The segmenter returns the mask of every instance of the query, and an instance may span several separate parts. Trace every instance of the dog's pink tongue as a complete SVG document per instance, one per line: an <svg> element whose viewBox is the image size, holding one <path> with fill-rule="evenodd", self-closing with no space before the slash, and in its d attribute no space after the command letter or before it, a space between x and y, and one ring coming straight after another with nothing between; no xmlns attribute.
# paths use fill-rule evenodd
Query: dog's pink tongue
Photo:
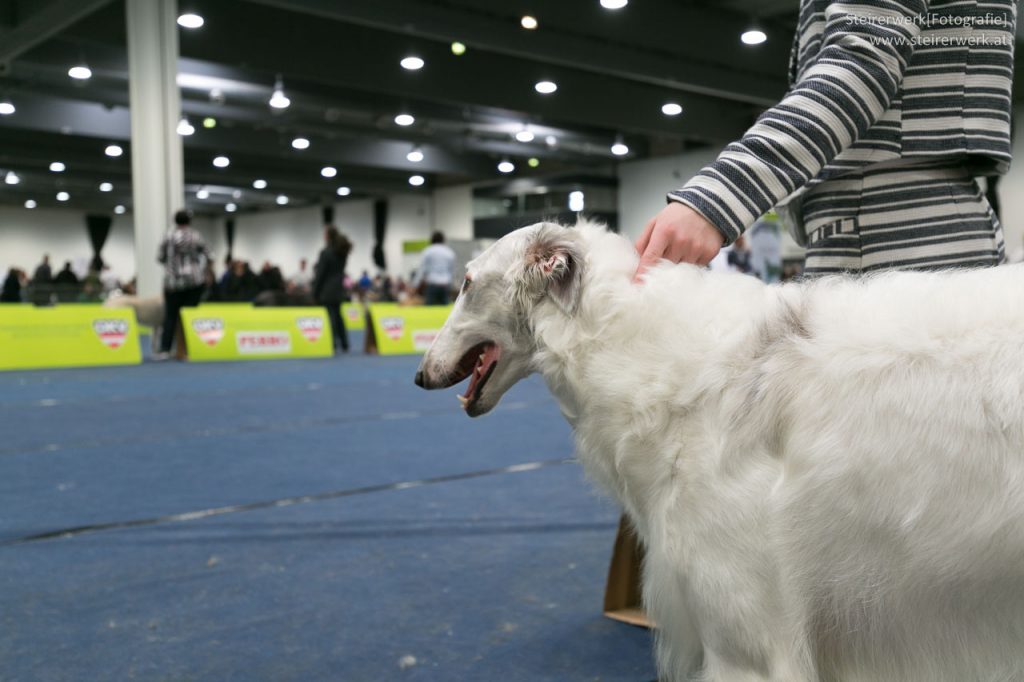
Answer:
<svg viewBox="0 0 1024 682"><path fill-rule="evenodd" d="M463 397L468 400L472 400L476 395L477 387L480 382L487 374L500 357L500 349L495 345L489 345L485 349L477 363L472 374L468 389Z"/></svg>

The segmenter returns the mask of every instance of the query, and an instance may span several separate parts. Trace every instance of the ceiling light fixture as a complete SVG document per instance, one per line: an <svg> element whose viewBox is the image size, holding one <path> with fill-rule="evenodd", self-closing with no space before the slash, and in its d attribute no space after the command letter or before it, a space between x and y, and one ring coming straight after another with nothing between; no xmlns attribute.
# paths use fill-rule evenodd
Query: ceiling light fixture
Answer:
<svg viewBox="0 0 1024 682"><path fill-rule="evenodd" d="M466 45L460 42L456 41L451 44L451 50L454 56L462 56L467 51Z"/></svg>
<svg viewBox="0 0 1024 682"><path fill-rule="evenodd" d="M762 31L758 29L749 29L741 35L741 41L745 44L751 46L763 44L767 41L767 35Z"/></svg>
<svg viewBox="0 0 1024 682"><path fill-rule="evenodd" d="M408 161L414 163L418 163L422 162L424 158L424 154L420 147L416 146L408 153L406 157Z"/></svg>
<svg viewBox="0 0 1024 682"><path fill-rule="evenodd" d="M332 166L326 166L321 169L321 176L325 178L334 178L338 172L336 168Z"/></svg>
<svg viewBox="0 0 1024 682"><path fill-rule="evenodd" d="M413 186L422 186L425 182L425 178L420 175L411 175L408 180L409 184Z"/></svg>
<svg viewBox="0 0 1024 682"><path fill-rule="evenodd" d="M68 72L69 77L78 80L86 80L92 77L92 71L86 64L80 64L70 68Z"/></svg>
<svg viewBox="0 0 1024 682"><path fill-rule="evenodd" d="M119 215L123 214L127 211L123 205L116 205L114 208L114 212Z"/></svg>
<svg viewBox="0 0 1024 682"><path fill-rule="evenodd" d="M217 123L216 118L212 117L207 117L203 119L202 126L207 129L212 129L216 127Z"/></svg>
<svg viewBox="0 0 1024 682"><path fill-rule="evenodd" d="M218 168L227 168L230 164L230 159L225 156L217 156L212 161L213 165Z"/></svg>
<svg viewBox="0 0 1024 682"><path fill-rule="evenodd" d="M568 205L570 211L577 212L583 211L585 206L585 196L583 192L578 190L576 191L570 192Z"/></svg>
<svg viewBox="0 0 1024 682"><path fill-rule="evenodd" d="M182 117L178 124L176 129L178 134L182 136L190 136L195 133L195 128L189 121L187 117Z"/></svg>
<svg viewBox="0 0 1024 682"><path fill-rule="evenodd" d="M535 134L527 127L515 133L515 139L522 143L528 143L532 142L535 138Z"/></svg>
<svg viewBox="0 0 1024 682"><path fill-rule="evenodd" d="M20 178L17 174L12 171L8 171L5 177L5 183L9 185L16 185L20 183Z"/></svg>
<svg viewBox="0 0 1024 682"><path fill-rule="evenodd" d="M203 188L196 192L196 198L200 200L205 200L209 198L210 194L208 190Z"/></svg>
<svg viewBox="0 0 1024 682"><path fill-rule="evenodd" d="M10 115L15 113L16 108L12 102L8 99L3 99L5 100L0 101L0 115Z"/></svg>
<svg viewBox="0 0 1024 682"><path fill-rule="evenodd" d="M265 189L268 185L267 181L263 179L255 179L252 184L253 188L258 189Z"/></svg>
<svg viewBox="0 0 1024 682"><path fill-rule="evenodd" d="M415 118L411 114L403 113L395 116L394 121L397 125L405 127L413 125L415 122Z"/></svg>
<svg viewBox="0 0 1024 682"><path fill-rule="evenodd" d="M299 150L304 150L310 148L310 141L306 138L301 137L297 137L292 140L291 145L294 149Z"/></svg>
<svg viewBox="0 0 1024 682"><path fill-rule="evenodd" d="M558 143L557 137L553 135L549 135L545 137L545 142L548 147L556 147Z"/></svg>
<svg viewBox="0 0 1024 682"><path fill-rule="evenodd" d="M56 199L61 202L65 202L69 200L70 196L68 192L62 191L57 193Z"/></svg>
<svg viewBox="0 0 1024 682"><path fill-rule="evenodd" d="M119 157L123 154L123 150L121 146L114 144L110 144L105 149L105 154L109 157L115 158Z"/></svg>
<svg viewBox="0 0 1024 682"><path fill-rule="evenodd" d="M628 154L630 150L628 146L624 142L620 135L613 144L610 149L613 154L617 156L624 156Z"/></svg>
<svg viewBox="0 0 1024 682"><path fill-rule="evenodd" d="M603 8L611 10L616 10L621 9L628 5L628 0L600 0L600 3Z"/></svg>
<svg viewBox="0 0 1024 682"><path fill-rule="evenodd" d="M539 159L535 157L532 157L528 159L528 166L531 168L535 168L539 167L540 163Z"/></svg>
<svg viewBox="0 0 1024 682"><path fill-rule="evenodd" d="M99 185L99 191L104 192L110 192L114 189L112 183L108 182L104 182Z"/></svg>
<svg viewBox="0 0 1024 682"><path fill-rule="evenodd" d="M521 24L522 28L529 30L536 30L539 24L537 20L534 16L526 15L521 18Z"/></svg>
<svg viewBox="0 0 1024 682"><path fill-rule="evenodd" d="M67 168L63 162L56 161L49 164L49 170L52 172L64 172Z"/></svg>
<svg viewBox="0 0 1024 682"><path fill-rule="evenodd" d="M557 91L558 88L557 84L552 81L543 80L545 81L540 81L535 84L535 89L538 93L545 94L551 94Z"/></svg>
<svg viewBox="0 0 1024 682"><path fill-rule="evenodd" d="M503 159L498 165L497 168L501 173L507 174L512 172L515 170L515 166L512 162L507 159Z"/></svg>
<svg viewBox="0 0 1024 682"><path fill-rule="evenodd" d="M337 194L340 196L349 196L351 193L351 189L346 186L342 186L337 188Z"/></svg>
<svg viewBox="0 0 1024 682"><path fill-rule="evenodd" d="M32 209L36 208L37 204L36 200L30 199L29 199L24 202L24 207L27 209Z"/></svg>
<svg viewBox="0 0 1024 682"><path fill-rule="evenodd" d="M231 213L236 212L238 207L234 202L226 204L225 209L227 212Z"/></svg>
<svg viewBox="0 0 1024 682"><path fill-rule="evenodd" d="M415 71L421 69L425 64L424 60L417 56L407 56L400 61L400 65L406 70Z"/></svg>
<svg viewBox="0 0 1024 682"><path fill-rule="evenodd" d="M277 196L275 200L278 205L287 205L289 202L289 197L283 194Z"/></svg>
<svg viewBox="0 0 1024 682"><path fill-rule="evenodd" d="M682 106L677 103L670 102L663 105L661 109L662 113L667 116L676 116L681 114L683 110Z"/></svg>
<svg viewBox="0 0 1024 682"><path fill-rule="evenodd" d="M187 29L197 29L203 26L205 22L202 16L194 13L186 13L179 16L177 20L178 25Z"/></svg>
<svg viewBox="0 0 1024 682"><path fill-rule="evenodd" d="M268 104L273 108L278 109L284 109L290 106L290 100L285 94L283 88L283 80L279 74L276 78L274 89Z"/></svg>

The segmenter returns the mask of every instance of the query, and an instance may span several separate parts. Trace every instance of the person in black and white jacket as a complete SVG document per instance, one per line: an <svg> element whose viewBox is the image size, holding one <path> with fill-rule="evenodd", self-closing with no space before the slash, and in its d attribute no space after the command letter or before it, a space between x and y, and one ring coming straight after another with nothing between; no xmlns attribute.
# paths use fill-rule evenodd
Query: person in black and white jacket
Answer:
<svg viewBox="0 0 1024 682"><path fill-rule="evenodd" d="M191 214L183 210L177 212L174 217L175 227L162 242L156 259L165 266L164 284L165 316L162 332L160 350L156 359L166 359L171 349L178 323L181 308L199 305L205 288L207 267L210 262L210 256L202 236L191 227Z"/></svg>
<svg viewBox="0 0 1024 682"><path fill-rule="evenodd" d="M1014 0L802 0L790 74L791 88L781 103L763 114L753 127L679 190L668 193L669 205L648 223L636 246L642 257L637 277L662 258L704 265L768 210L790 196L786 212L796 237L807 247L806 274L887 269L998 265L1005 260L1002 229L976 178L1005 174L1011 158L1010 127L1016 6Z"/></svg>

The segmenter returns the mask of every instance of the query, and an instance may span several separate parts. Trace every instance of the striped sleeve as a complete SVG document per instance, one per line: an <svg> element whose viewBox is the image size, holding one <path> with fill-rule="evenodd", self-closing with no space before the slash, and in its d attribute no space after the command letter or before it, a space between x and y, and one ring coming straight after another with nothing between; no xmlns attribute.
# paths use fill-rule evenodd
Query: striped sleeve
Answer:
<svg viewBox="0 0 1024 682"><path fill-rule="evenodd" d="M702 170L681 189L670 193L667 199L691 206L718 228L729 245L761 215L814 178L821 169L861 137L886 112L902 83L928 8L928 0L861 0L832 2L826 8L822 45L818 54L780 104L764 113L740 141L730 144L716 160Z"/></svg>

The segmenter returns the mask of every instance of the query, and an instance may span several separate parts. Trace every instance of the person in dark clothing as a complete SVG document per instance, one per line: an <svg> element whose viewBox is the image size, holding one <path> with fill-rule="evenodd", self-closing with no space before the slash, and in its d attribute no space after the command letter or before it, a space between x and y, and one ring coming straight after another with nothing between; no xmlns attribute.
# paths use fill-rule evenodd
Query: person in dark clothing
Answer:
<svg viewBox="0 0 1024 682"><path fill-rule="evenodd" d="M44 285L52 283L53 277L48 254L43 256L43 259L40 265L36 269L32 281L33 284L40 284Z"/></svg>
<svg viewBox="0 0 1024 682"><path fill-rule="evenodd" d="M231 263L231 269L225 276L222 287L222 300L230 302L252 302L260 292L259 280L246 261L236 260Z"/></svg>
<svg viewBox="0 0 1024 682"><path fill-rule="evenodd" d="M267 261L264 264L258 278L261 292L271 291L278 292L283 292L286 288L283 276L279 268Z"/></svg>
<svg viewBox="0 0 1024 682"><path fill-rule="evenodd" d="M326 246L320 253L314 272L313 292L315 300L326 308L336 346L340 346L343 352L349 352L349 341L340 308L346 297L344 282L347 259L352 248L352 243L333 226L328 226L325 231Z"/></svg>
<svg viewBox="0 0 1024 682"><path fill-rule="evenodd" d="M21 298L22 282L26 274L17 268L10 268L6 278L0 291L0 302L7 303L19 303L23 300Z"/></svg>
<svg viewBox="0 0 1024 682"><path fill-rule="evenodd" d="M79 280L72 270L70 261L66 261L62 270L58 273L54 279L54 284L63 285L76 286L79 284Z"/></svg>
<svg viewBox="0 0 1024 682"><path fill-rule="evenodd" d="M163 240L157 255L158 262L165 266L164 285L165 318L162 330L161 351L157 356L158 360L167 359L178 327L180 311L184 307L198 306L204 292L207 266L211 258L201 234L190 227L191 215L188 211L179 211L174 215L175 229Z"/></svg>

